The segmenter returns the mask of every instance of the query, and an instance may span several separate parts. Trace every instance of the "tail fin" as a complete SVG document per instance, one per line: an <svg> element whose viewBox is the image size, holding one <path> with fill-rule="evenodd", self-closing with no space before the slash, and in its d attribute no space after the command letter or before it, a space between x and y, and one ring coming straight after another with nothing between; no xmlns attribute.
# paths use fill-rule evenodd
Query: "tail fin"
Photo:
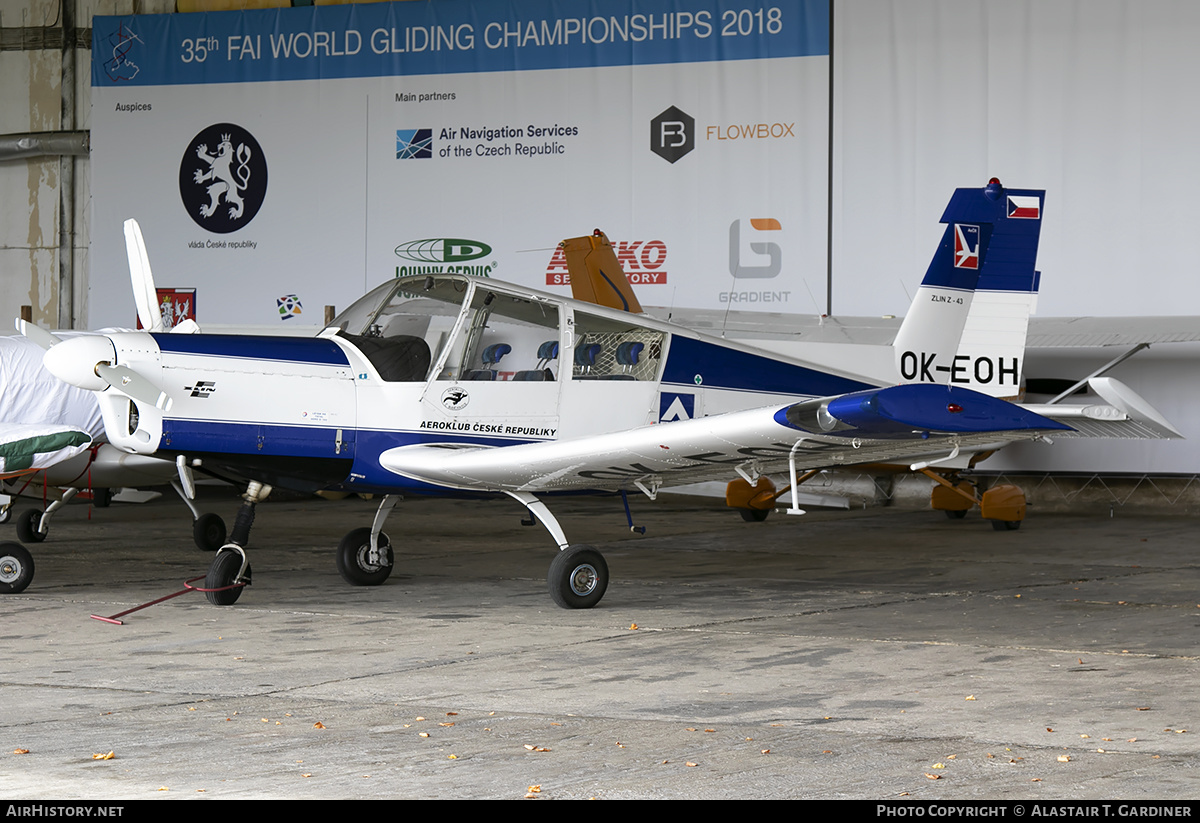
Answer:
<svg viewBox="0 0 1200 823"><path fill-rule="evenodd" d="M596 229L592 235L564 240L561 245L565 256L574 299L634 313L643 313L642 309L607 237L602 231Z"/></svg>
<svg viewBox="0 0 1200 823"><path fill-rule="evenodd" d="M1028 317L1035 304L1040 274L1034 269L1040 233L1044 191L1005 189L994 177L984 189L957 189L940 221L948 225L912 306L893 345L898 373L903 381L960 385L994 396L1014 396L1019 390Z"/></svg>

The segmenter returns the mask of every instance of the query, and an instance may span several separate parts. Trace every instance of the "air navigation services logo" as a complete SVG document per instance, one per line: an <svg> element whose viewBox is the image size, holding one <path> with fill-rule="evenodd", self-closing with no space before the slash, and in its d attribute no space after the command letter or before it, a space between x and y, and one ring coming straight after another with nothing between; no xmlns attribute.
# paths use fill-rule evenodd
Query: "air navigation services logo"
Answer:
<svg viewBox="0 0 1200 823"><path fill-rule="evenodd" d="M428 128L421 129L396 130L396 159L423 159L432 158L432 129Z"/></svg>
<svg viewBox="0 0 1200 823"><path fill-rule="evenodd" d="M220 123L208 127L197 134L184 152L179 173L180 195L190 217L201 227L211 232L222 234L236 231L249 224L263 204L267 187L267 166L261 146L247 130L234 124Z"/></svg>

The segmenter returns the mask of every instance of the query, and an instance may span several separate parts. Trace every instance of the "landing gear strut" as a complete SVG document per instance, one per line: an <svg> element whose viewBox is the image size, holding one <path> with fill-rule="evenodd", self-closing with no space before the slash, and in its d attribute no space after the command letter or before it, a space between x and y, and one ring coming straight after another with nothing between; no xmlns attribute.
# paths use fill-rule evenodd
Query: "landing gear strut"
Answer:
<svg viewBox="0 0 1200 823"><path fill-rule="evenodd" d="M205 580L206 597L211 604L221 606L234 604L239 598L243 588L251 584L251 568L244 550L248 544L250 531L254 521L256 504L266 499L273 487L251 480L242 498L243 502L237 514L230 541L221 547L211 565Z"/></svg>
<svg viewBox="0 0 1200 823"><path fill-rule="evenodd" d="M509 495L525 506L537 521L541 522L558 545L560 551L551 564L546 578L552 599L562 608L581 609L593 607L603 598L609 582L609 571L603 555L593 547L585 544L569 545L560 525L545 505L535 496L527 492L506 491Z"/></svg>

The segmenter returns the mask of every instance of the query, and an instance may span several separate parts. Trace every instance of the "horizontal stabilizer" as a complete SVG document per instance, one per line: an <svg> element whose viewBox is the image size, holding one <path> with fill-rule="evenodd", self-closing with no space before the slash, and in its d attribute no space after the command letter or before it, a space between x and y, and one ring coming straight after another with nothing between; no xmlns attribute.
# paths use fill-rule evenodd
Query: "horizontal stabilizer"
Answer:
<svg viewBox="0 0 1200 823"><path fill-rule="evenodd" d="M1099 377L1089 380L1089 387L1105 403L1085 405L1047 404L1021 406L1027 410L1069 425L1074 431L1061 434L1067 437L1086 437L1124 439L1182 439L1183 435L1146 401L1127 386L1114 378Z"/></svg>

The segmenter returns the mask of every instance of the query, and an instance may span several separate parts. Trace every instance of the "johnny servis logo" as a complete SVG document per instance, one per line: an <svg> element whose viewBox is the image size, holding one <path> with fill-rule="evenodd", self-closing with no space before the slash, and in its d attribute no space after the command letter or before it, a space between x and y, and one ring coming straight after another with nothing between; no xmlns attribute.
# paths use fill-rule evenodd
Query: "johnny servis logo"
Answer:
<svg viewBox="0 0 1200 823"><path fill-rule="evenodd" d="M189 215L199 226L211 232L222 234L236 231L249 224L263 204L267 188L267 166L261 146L246 129L232 123L220 123L209 126L196 135L186 149L180 166L179 181L181 198Z"/></svg>

